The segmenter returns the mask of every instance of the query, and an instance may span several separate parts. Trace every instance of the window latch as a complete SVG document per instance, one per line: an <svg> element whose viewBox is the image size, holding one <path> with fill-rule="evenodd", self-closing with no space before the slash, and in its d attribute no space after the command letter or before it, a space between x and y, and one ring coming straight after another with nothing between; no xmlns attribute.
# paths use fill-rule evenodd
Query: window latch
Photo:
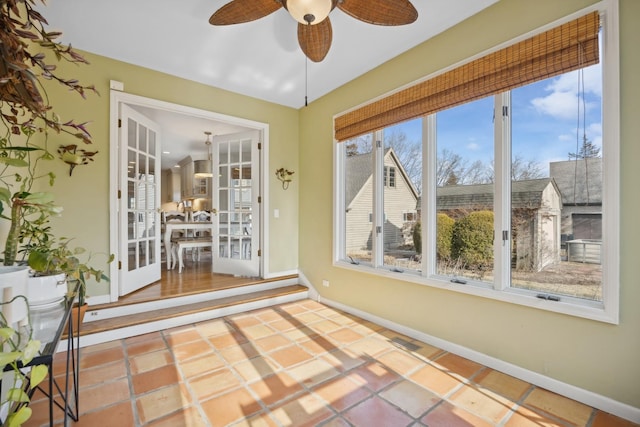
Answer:
<svg viewBox="0 0 640 427"><path fill-rule="evenodd" d="M557 302L560 301L560 298L556 296L552 295L544 294L540 294L536 295L537 298L545 300Z"/></svg>

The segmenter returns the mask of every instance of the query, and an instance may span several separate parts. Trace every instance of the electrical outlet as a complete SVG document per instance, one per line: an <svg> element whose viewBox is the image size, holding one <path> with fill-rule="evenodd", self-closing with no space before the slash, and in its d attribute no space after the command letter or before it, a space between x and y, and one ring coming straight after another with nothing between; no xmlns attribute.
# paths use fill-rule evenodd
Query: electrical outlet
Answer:
<svg viewBox="0 0 640 427"><path fill-rule="evenodd" d="M325 287L329 287L329 285L330 285L328 280L324 280L323 279L322 284Z"/></svg>

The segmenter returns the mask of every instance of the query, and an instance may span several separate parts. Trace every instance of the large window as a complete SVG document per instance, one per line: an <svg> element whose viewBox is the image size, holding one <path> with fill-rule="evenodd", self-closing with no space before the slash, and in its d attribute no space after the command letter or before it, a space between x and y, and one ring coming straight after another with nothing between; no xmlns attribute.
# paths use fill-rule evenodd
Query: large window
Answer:
<svg viewBox="0 0 640 427"><path fill-rule="evenodd" d="M607 114L604 105L616 105L617 81L603 84L603 70L610 60L604 48L597 63L468 101L337 144L339 182L344 182L344 192L339 192L336 261L417 282L611 322L617 322L617 211L618 118ZM356 211L366 214L368 220L356 219Z"/></svg>

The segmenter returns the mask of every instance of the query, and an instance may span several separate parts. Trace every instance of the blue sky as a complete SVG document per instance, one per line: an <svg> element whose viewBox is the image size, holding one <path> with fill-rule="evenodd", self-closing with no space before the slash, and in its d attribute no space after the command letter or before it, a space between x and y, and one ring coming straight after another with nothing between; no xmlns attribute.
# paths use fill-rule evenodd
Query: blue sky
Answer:
<svg viewBox="0 0 640 427"><path fill-rule="evenodd" d="M576 152L577 140L581 145L583 128L586 130L587 139L600 148L602 143L601 108L601 66L598 64L584 69L581 75L576 71L519 88L512 91L512 153L526 160L533 160L539 163L544 172L548 172L548 163L552 161L567 160L569 152ZM493 96L438 113L438 151L445 148L463 156L470 163L478 159L488 164L493 158ZM421 141L422 125L419 119L398 125L399 129L406 133L410 141ZM578 95L580 87L584 87L584 103ZM582 117L586 107L586 120Z"/></svg>

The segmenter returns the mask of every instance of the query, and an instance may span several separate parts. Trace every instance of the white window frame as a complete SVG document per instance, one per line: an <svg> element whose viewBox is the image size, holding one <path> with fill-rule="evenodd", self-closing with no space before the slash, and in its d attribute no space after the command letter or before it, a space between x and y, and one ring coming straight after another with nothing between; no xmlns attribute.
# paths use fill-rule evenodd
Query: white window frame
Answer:
<svg viewBox="0 0 640 427"><path fill-rule="evenodd" d="M520 289L510 286L510 265L504 265L509 259L510 248L496 237L494 246L496 275L493 285L484 283L457 284L436 275L435 239L429 241L428 236L435 236L436 202L435 169L436 158L435 137L435 116L428 116L423 119L423 187L422 203L423 263L421 272L407 272L400 275L383 266L380 234L374 239L372 264L351 264L345 259L344 246L345 237L344 182L345 159L343 145L334 141L334 236L333 257L335 266L391 278L536 308L615 324L619 324L619 249L620 185L619 166L620 162L619 49L618 0L605 0L473 57L469 61L557 26L595 10L601 12L602 32L602 53L603 95L602 99L603 141L602 153L603 163L603 202L602 206L603 228L603 268L602 301L591 301L562 295L561 301L552 301L536 298L537 292ZM510 230L510 176L502 179L502 171L510 171L510 144L504 144L497 136L495 150L496 174L495 201L495 230ZM374 146L374 225L379 225L381 218L376 218L375 212L382 212L383 175L382 148ZM509 103L508 93L496 95L495 109L501 109L501 105ZM496 120L496 134L509 134L508 123ZM456 64L427 78L437 75L462 64ZM374 140L381 140L382 131L377 131Z"/></svg>

